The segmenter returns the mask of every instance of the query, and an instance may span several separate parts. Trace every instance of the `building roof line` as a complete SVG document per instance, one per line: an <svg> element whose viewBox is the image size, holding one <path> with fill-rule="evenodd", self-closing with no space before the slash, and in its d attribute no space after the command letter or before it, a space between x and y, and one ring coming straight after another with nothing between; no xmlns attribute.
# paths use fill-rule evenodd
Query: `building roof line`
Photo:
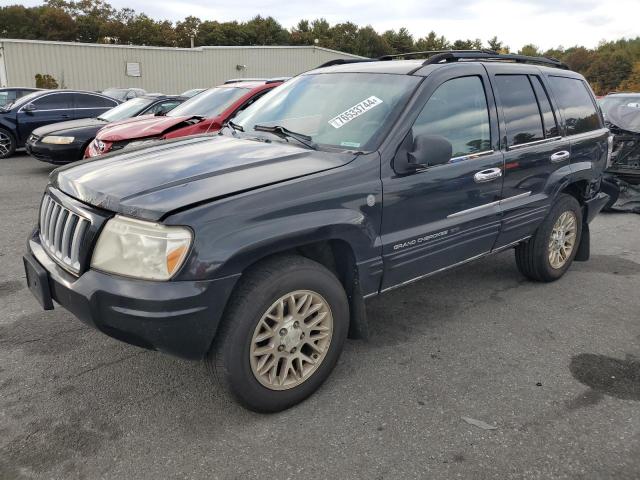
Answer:
<svg viewBox="0 0 640 480"><path fill-rule="evenodd" d="M272 49L289 49L318 50L337 54L354 58L366 58L352 54L314 45L294 45L290 46L286 45L242 46L200 46L192 48L156 46L109 44L57 41L22 39L10 39L0 38L0 43L24 43L37 44L60 45L83 47L104 48L141 49L155 50L197 52L202 52L206 50L222 50L245 49L255 49L259 50Z"/></svg>

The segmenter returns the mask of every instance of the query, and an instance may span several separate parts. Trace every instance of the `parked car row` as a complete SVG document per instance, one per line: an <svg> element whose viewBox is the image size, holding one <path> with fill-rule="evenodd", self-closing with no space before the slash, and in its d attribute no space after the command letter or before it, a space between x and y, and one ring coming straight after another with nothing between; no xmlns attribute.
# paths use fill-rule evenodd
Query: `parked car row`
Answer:
<svg viewBox="0 0 640 480"><path fill-rule="evenodd" d="M84 156L91 157L128 147L159 140L201 133L211 133L220 129L225 122L252 103L266 92L282 83L284 78L272 79L231 80L220 86L208 89L190 89L179 95L173 96L156 93L150 94L141 89L114 88L105 90L101 93L69 90L7 89L7 99L11 93L13 99L0 110L0 158L7 158L18 148L25 147L28 154L39 160L55 164L63 164L79 160ZM168 115L171 110L184 102L184 107Z"/></svg>

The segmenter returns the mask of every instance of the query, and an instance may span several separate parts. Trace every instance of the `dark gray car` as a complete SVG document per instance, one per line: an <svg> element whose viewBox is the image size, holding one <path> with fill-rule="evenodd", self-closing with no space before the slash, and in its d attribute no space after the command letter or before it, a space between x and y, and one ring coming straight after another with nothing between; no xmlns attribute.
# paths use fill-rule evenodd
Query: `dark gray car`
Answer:
<svg viewBox="0 0 640 480"><path fill-rule="evenodd" d="M515 248L516 265L526 278L547 283L561 277L575 260L589 259L589 223L609 198L599 191L610 137L585 78L553 60L483 52L444 52L419 60L342 62L302 74L270 92L239 114L219 135L193 137L154 145L55 170L43 197L38 225L31 236L24 260L29 287L46 309L58 302L88 324L122 341L192 359L206 359L213 375L247 407L259 411L278 411L302 401L322 384L335 366L347 336L365 337L367 328L365 300L441 271L505 249Z"/></svg>

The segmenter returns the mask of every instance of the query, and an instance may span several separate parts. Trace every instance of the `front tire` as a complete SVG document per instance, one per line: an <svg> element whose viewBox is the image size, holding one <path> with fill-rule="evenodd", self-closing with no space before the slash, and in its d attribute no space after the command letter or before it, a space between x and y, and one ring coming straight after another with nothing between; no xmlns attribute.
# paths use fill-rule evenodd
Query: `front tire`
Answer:
<svg viewBox="0 0 640 480"><path fill-rule="evenodd" d="M245 275L232 297L207 362L218 382L227 389L247 408L260 412L278 412L301 402L319 388L329 375L337 362L347 336L349 320L349 308L345 292L335 275L323 266L307 258L296 256L282 256L265 261Z"/></svg>
<svg viewBox="0 0 640 480"><path fill-rule="evenodd" d="M16 143L15 139L11 133L7 129L0 128L0 159L4 159L10 157L15 151L16 147Z"/></svg>
<svg viewBox="0 0 640 480"><path fill-rule="evenodd" d="M576 255L581 238L582 228L582 210L579 203L573 196L566 194L561 194L545 219L530 240L517 246L515 250L516 264L521 273L530 279L543 282L550 282L558 279L567 271Z"/></svg>

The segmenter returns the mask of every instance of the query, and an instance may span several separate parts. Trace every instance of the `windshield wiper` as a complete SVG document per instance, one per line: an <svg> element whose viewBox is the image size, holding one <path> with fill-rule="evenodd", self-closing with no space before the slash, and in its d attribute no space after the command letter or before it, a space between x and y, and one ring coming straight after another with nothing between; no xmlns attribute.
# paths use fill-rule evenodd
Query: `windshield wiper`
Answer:
<svg viewBox="0 0 640 480"><path fill-rule="evenodd" d="M226 124L234 130L236 130L242 132L244 132L244 128L241 125L237 124L231 120L229 120Z"/></svg>
<svg viewBox="0 0 640 480"><path fill-rule="evenodd" d="M285 139L289 138L293 138L307 147L314 150L318 150L318 146L312 141L312 137L307 135L292 131L282 126L276 126L256 125L252 128L256 131L260 131L272 133L280 137Z"/></svg>

